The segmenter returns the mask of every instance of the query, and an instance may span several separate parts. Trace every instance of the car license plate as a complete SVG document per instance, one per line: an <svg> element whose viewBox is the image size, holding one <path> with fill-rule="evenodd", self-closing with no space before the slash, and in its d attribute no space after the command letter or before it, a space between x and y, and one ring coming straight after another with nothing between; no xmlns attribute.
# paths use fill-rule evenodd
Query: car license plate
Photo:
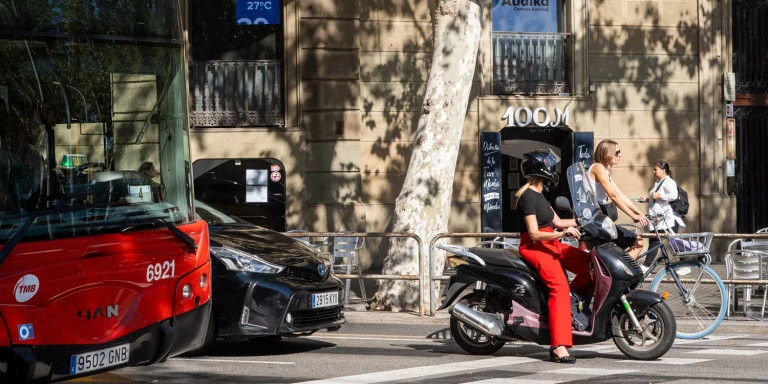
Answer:
<svg viewBox="0 0 768 384"><path fill-rule="evenodd" d="M318 308L323 307L334 306L339 304L339 294L336 290L335 292L328 292L313 294L312 297L312 308Z"/></svg>
<svg viewBox="0 0 768 384"><path fill-rule="evenodd" d="M71 356L70 373L73 375L127 363L129 361L130 345L128 343L120 345L93 351L77 354Z"/></svg>

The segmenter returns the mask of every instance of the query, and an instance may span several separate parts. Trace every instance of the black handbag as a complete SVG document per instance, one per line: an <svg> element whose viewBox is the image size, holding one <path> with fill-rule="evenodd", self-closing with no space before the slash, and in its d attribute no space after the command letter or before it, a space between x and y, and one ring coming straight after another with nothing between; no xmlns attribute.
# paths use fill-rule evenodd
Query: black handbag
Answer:
<svg viewBox="0 0 768 384"><path fill-rule="evenodd" d="M605 204L601 204L600 207L602 212L614 221L618 221L618 209L615 203L611 202L612 203Z"/></svg>

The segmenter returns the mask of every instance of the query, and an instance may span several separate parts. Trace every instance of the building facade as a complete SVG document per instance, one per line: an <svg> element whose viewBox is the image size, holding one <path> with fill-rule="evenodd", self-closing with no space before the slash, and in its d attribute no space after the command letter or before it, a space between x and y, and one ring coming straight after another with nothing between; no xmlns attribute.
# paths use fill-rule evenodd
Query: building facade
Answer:
<svg viewBox="0 0 768 384"><path fill-rule="evenodd" d="M260 28L253 18L242 17L239 0L213 1L188 0L192 121L192 158L270 158L279 160L285 168L286 228L322 231L348 230L382 232L390 229L394 204L407 170L414 132L420 114L431 60L434 0L275 0L257 3L279 9L279 16L259 14ZM554 118L557 110L568 110L568 130L593 133L595 142L608 138L619 142L623 157L613 177L629 196L645 195L653 183L652 164L663 159L671 164L675 179L689 192L688 231L736 232L737 208L727 123L728 73L733 71L731 36L731 2L702 0L481 0L483 31L455 177L450 230L456 232L481 231L480 133L542 128L548 114ZM516 14L531 18L532 23L510 23ZM516 122L514 111L523 109ZM224 36L214 41L215 32Z"/></svg>

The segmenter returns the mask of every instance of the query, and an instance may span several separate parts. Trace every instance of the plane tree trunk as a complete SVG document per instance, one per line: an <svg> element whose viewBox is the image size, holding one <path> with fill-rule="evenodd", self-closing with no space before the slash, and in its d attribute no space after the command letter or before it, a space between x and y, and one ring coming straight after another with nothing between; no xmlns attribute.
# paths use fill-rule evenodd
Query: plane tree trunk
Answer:
<svg viewBox="0 0 768 384"><path fill-rule="evenodd" d="M393 232L411 232L422 238L424 259L421 267L424 272L428 270L428 244L435 235L447 231L451 208L452 189L461 136L473 80L481 31L480 6L471 0L440 0L434 16L434 46L429 78L413 145L411 157L403 187L395 203ZM419 309L419 287L417 281L391 280L381 280L370 306L371 310L403 311ZM418 245L411 238L393 238L383 264L383 275L419 275ZM427 283L422 293L425 309L429 299L429 284ZM443 257L436 257L435 271L442 271L444 262Z"/></svg>

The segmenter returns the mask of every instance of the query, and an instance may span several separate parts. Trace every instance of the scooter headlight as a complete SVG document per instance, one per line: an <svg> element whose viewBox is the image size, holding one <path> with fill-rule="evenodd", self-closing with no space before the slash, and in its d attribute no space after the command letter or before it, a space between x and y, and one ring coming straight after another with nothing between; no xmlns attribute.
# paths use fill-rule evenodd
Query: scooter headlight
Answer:
<svg viewBox="0 0 768 384"><path fill-rule="evenodd" d="M600 228L604 231L609 235L611 239L615 239L618 237L617 230L616 226L612 219L602 214L598 214L594 220L600 224Z"/></svg>

